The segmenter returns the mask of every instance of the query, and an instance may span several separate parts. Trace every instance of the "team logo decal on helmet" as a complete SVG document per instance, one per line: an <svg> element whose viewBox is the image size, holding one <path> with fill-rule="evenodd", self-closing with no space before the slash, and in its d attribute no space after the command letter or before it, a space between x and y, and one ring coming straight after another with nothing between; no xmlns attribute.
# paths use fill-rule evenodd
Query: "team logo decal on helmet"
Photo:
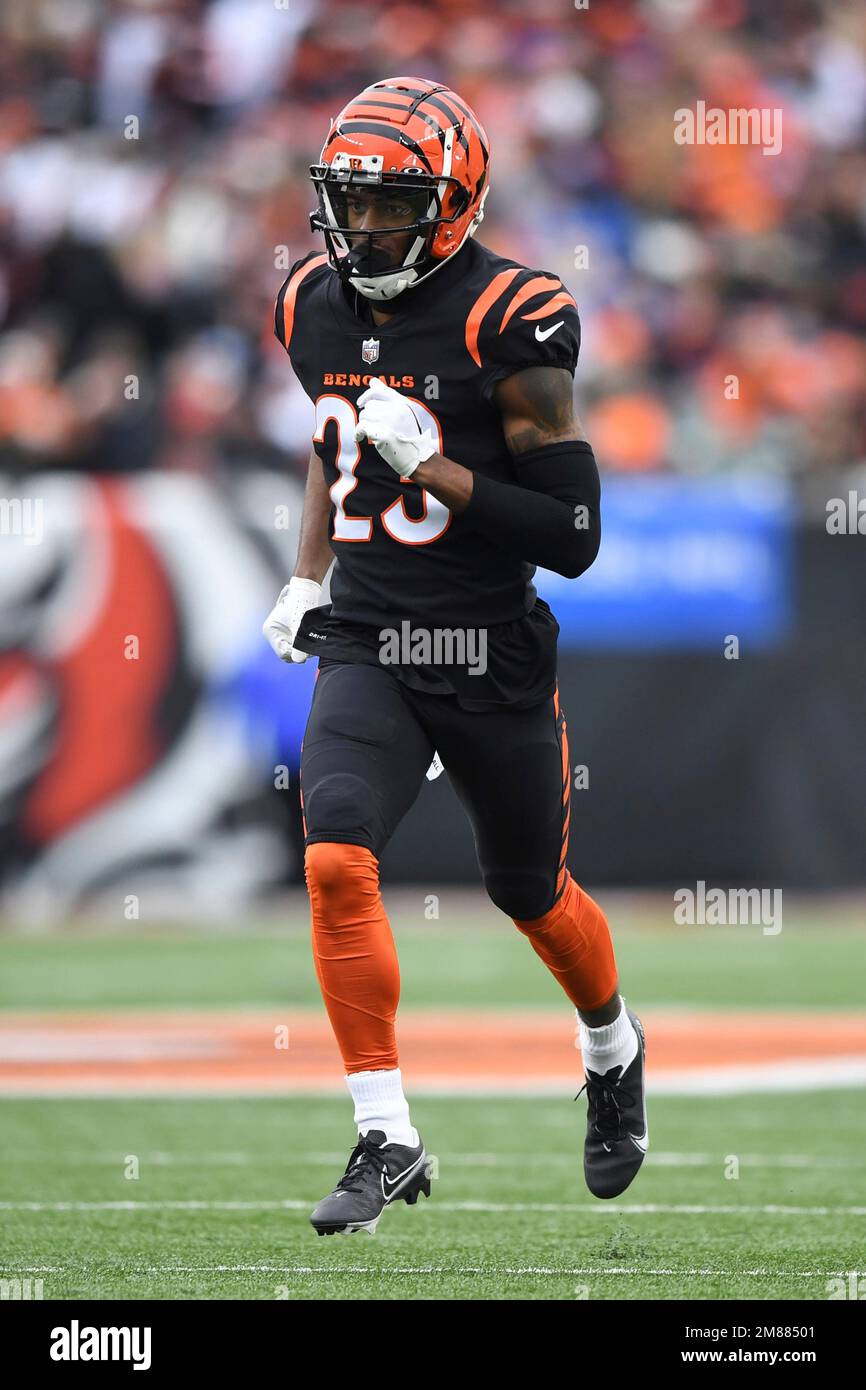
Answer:
<svg viewBox="0 0 866 1390"><path fill-rule="evenodd" d="M358 291L371 299L388 300L428 278L452 256L481 223L488 186L489 141L480 122L466 103L448 87L420 78L398 77L373 84L348 103L332 123L318 163L310 166L310 176L318 195L318 208L310 215L311 228L323 231L331 266ZM347 206L353 189L396 190L418 215L402 226L363 230L350 227ZM413 233L401 260L389 253L386 239Z"/></svg>

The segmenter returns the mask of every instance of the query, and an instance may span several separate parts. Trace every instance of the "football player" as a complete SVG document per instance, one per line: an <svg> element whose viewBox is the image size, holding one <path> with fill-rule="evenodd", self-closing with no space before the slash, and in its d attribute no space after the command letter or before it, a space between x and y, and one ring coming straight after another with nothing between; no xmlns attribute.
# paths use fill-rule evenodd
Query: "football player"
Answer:
<svg viewBox="0 0 866 1390"><path fill-rule="evenodd" d="M379 857L438 755L472 823L483 882L492 901L513 920L574 1005L589 1100L583 1171L592 1194L613 1198L631 1183L647 1151L643 1028L620 994L611 936L604 913L567 870L570 771L566 724L556 685L557 621L531 582L537 565L575 579L593 563L600 543L599 472L572 405L581 326L573 297L557 276L498 256L475 241L489 187L489 141L475 113L453 90L425 79L401 77L376 82L349 102L334 121L311 176L319 201L311 220L326 246L294 263L276 301L275 331L316 411L297 564L263 630L285 662L320 659L302 754L301 786L315 969L345 1067L359 1137L343 1177L310 1216L318 1234L374 1230L385 1205L430 1194L429 1161L404 1095L395 1031L400 969L379 886ZM330 604L321 604L321 586L333 559Z"/></svg>

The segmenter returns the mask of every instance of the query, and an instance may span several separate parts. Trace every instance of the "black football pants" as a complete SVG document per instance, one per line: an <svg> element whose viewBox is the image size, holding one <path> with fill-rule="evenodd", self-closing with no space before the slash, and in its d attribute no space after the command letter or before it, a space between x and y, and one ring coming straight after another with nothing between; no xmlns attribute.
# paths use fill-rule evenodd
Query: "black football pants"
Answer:
<svg viewBox="0 0 866 1390"><path fill-rule="evenodd" d="M565 879L570 780L565 720L555 697L524 711L507 707L481 712L463 710L453 696L424 694L407 687L382 665L331 662L321 664L302 748L301 788L307 843L338 842L362 845L378 857L418 794L436 749L472 824L484 886L493 902L511 918L532 920L548 912L561 895Z"/></svg>

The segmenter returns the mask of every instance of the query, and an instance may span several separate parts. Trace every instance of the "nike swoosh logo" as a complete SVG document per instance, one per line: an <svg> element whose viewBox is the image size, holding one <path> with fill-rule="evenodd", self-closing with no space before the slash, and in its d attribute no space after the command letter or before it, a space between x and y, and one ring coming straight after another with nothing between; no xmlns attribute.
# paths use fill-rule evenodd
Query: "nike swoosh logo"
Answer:
<svg viewBox="0 0 866 1390"><path fill-rule="evenodd" d="M535 336L538 341L542 342L556 332L559 327L563 326L564 321L558 321L555 325L543 331L538 324L535 329Z"/></svg>
<svg viewBox="0 0 866 1390"><path fill-rule="evenodd" d="M382 1175L382 1186L383 1194L387 1199L392 1195L397 1188L404 1184L414 1171L419 1167L421 1163L426 1161L426 1152L423 1152L416 1161L394 1179L392 1181L383 1170Z"/></svg>
<svg viewBox="0 0 866 1390"><path fill-rule="evenodd" d="M648 1152L648 1127L646 1097L646 1086L644 1081L643 1092L643 1111L644 1131L639 1140L629 1133L629 1135L638 1150L644 1154ZM633 1025L638 1036L639 1053L645 1070L646 1043L643 1027L638 1019Z"/></svg>

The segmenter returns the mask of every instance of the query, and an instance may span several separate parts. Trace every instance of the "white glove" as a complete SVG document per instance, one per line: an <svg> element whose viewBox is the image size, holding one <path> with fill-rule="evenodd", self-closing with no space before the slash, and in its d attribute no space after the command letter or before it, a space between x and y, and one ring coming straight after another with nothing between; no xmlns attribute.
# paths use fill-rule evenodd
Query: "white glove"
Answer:
<svg viewBox="0 0 866 1390"><path fill-rule="evenodd" d="M419 464L438 451L429 428L423 430L409 402L397 391L376 378L358 399L358 405L362 408L354 435L357 443L366 439L373 443L382 457L401 477L410 477Z"/></svg>
<svg viewBox="0 0 866 1390"><path fill-rule="evenodd" d="M311 608L318 606L321 592L321 585L312 580L293 577L281 592L276 604L263 625L263 632L274 651L285 662L303 663L308 659L308 653L295 649L293 643L303 615Z"/></svg>

